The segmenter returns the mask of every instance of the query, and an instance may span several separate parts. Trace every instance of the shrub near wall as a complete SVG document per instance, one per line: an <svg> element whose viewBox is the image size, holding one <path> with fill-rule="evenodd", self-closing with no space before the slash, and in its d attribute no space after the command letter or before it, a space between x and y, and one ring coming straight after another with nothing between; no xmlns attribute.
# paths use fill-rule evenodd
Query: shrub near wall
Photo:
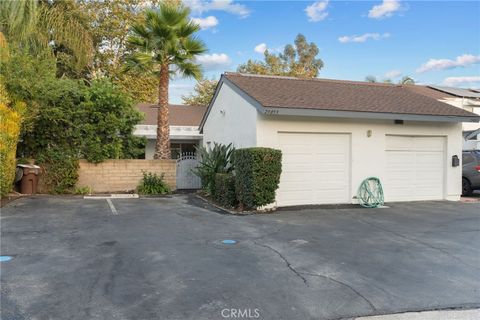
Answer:
<svg viewBox="0 0 480 320"><path fill-rule="evenodd" d="M249 208L257 208L274 202L275 198L275 192L278 188L280 179L282 154L280 150L256 147L256 148L235 149L233 160L235 171L235 187L237 198L240 204L240 209Z"/></svg>
<svg viewBox="0 0 480 320"><path fill-rule="evenodd" d="M11 103L6 93L2 83L0 81L0 195L2 196L7 194L12 188L15 175L16 161L16 151L20 133L20 128L25 105L21 102Z"/></svg>
<svg viewBox="0 0 480 320"><path fill-rule="evenodd" d="M62 149L47 149L39 155L37 162L42 168L42 185L44 189L41 191L56 194L73 193L78 179L78 175L79 161L76 156Z"/></svg>
<svg viewBox="0 0 480 320"><path fill-rule="evenodd" d="M215 191L214 198L217 202L223 206L228 208L232 208L236 207L237 203L236 195L235 190L235 177L231 174L227 174L217 173L215 177Z"/></svg>

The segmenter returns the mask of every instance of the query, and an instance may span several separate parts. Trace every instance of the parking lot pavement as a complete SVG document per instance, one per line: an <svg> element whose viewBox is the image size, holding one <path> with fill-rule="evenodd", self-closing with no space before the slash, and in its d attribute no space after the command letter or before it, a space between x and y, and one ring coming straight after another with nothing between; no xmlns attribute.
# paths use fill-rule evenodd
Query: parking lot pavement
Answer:
<svg viewBox="0 0 480 320"><path fill-rule="evenodd" d="M1 319L289 319L335 319L413 311L441 309L468 309L480 307L480 203L431 202L394 204L385 209L329 209L283 210L278 213L248 216L235 216L222 214L190 195L177 195L172 197L116 200L87 200L71 197L33 197L20 199L7 205L1 212L1 252L14 258L1 264ZM224 244L221 240L236 240L237 244Z"/></svg>

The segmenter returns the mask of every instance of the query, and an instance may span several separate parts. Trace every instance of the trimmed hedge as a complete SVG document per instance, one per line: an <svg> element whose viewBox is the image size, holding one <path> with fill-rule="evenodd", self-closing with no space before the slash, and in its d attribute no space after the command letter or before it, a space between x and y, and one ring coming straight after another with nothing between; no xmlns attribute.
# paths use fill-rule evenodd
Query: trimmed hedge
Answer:
<svg viewBox="0 0 480 320"><path fill-rule="evenodd" d="M215 189L214 200L223 206L228 208L232 208L236 207L237 203L236 195L235 190L235 177L231 174L217 173L215 176Z"/></svg>
<svg viewBox="0 0 480 320"><path fill-rule="evenodd" d="M278 188L280 180L282 155L280 150L268 148L256 147L235 150L233 160L235 171L235 186L237 198L240 204L240 209L249 208L257 208L274 202L275 198L275 192Z"/></svg>
<svg viewBox="0 0 480 320"><path fill-rule="evenodd" d="M43 151L35 161L42 167L43 182L47 192L55 194L74 193L76 184L78 180L78 175L79 161L76 156L62 149L56 148L52 148Z"/></svg>

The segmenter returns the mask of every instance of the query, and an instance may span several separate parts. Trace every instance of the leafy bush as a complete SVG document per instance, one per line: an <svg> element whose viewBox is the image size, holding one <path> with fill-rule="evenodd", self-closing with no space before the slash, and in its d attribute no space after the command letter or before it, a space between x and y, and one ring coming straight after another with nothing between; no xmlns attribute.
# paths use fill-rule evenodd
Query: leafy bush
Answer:
<svg viewBox="0 0 480 320"><path fill-rule="evenodd" d="M201 178L203 190L208 194L213 196L215 193L215 181L217 173L230 173L233 169L231 158L234 151L232 144L226 145L215 143L214 144L213 148L209 148L201 147L197 148L200 158L199 166L192 171Z"/></svg>
<svg viewBox="0 0 480 320"><path fill-rule="evenodd" d="M59 194L68 193L73 193L78 179L78 174L79 162L76 156L68 153L61 149L47 149L37 157L37 162L42 168L42 180L45 187L49 193Z"/></svg>
<svg viewBox="0 0 480 320"><path fill-rule="evenodd" d="M215 177L215 191L214 200L223 206L228 208L232 208L236 207L237 203L236 195L235 190L235 177L231 173L227 174L221 173L217 173Z"/></svg>
<svg viewBox="0 0 480 320"><path fill-rule="evenodd" d="M74 191L75 194L79 195L83 195L92 194L92 188L88 186L83 186L81 187L76 187Z"/></svg>
<svg viewBox="0 0 480 320"><path fill-rule="evenodd" d="M97 163L107 159L114 159L130 157L136 158L140 152L139 147L143 139L133 136L134 126L142 120L142 115L132 107L132 101L107 80L94 81L89 87L78 81L66 79L54 79L46 82L39 88L35 98L40 107L34 123L34 131L25 134L19 150L21 155L35 158L44 150L50 148L62 149L88 161Z"/></svg>
<svg viewBox="0 0 480 320"><path fill-rule="evenodd" d="M171 192L170 188L164 180L164 174L158 175L155 173L150 173L144 172L142 180L137 188L137 190L140 194L151 195L166 194Z"/></svg>
<svg viewBox="0 0 480 320"><path fill-rule="evenodd" d="M145 139L133 136L134 127L142 120L142 114L133 107L133 100L118 87L114 85L106 78L89 82L65 78L56 78L56 62L53 57L43 56L34 57L17 51L8 60L0 61L0 72L4 80L6 89L14 100L25 101L27 108L22 126L21 141L18 148L18 156L36 159L45 149L61 149L92 162L99 162L105 159L130 158L137 158L145 151L141 148Z"/></svg>
<svg viewBox="0 0 480 320"><path fill-rule="evenodd" d="M20 102L13 104L11 104L8 96L1 82L0 83L0 195L2 196L7 194L12 188L15 175L16 163L15 158L17 145L20 133L21 120L25 105Z"/></svg>
<svg viewBox="0 0 480 320"><path fill-rule="evenodd" d="M240 204L240 208L255 208L272 203L275 199L275 191L277 190L280 180L282 155L280 150L256 147L257 148L248 148L235 150L233 159L235 170L235 185L237 198Z"/></svg>

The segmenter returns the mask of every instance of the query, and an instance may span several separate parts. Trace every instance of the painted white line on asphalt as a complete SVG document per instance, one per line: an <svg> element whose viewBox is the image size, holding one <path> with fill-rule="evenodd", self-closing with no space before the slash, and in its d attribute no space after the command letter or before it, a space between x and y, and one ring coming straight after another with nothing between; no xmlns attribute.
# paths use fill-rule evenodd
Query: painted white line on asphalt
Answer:
<svg viewBox="0 0 480 320"><path fill-rule="evenodd" d="M87 199L129 199L135 199L139 198L139 195L137 194L112 194L110 195L101 195L89 196L85 196L82 198Z"/></svg>
<svg viewBox="0 0 480 320"><path fill-rule="evenodd" d="M118 215L118 212L112 202L111 199L106 199L107 202L111 210L113 215Z"/></svg>

